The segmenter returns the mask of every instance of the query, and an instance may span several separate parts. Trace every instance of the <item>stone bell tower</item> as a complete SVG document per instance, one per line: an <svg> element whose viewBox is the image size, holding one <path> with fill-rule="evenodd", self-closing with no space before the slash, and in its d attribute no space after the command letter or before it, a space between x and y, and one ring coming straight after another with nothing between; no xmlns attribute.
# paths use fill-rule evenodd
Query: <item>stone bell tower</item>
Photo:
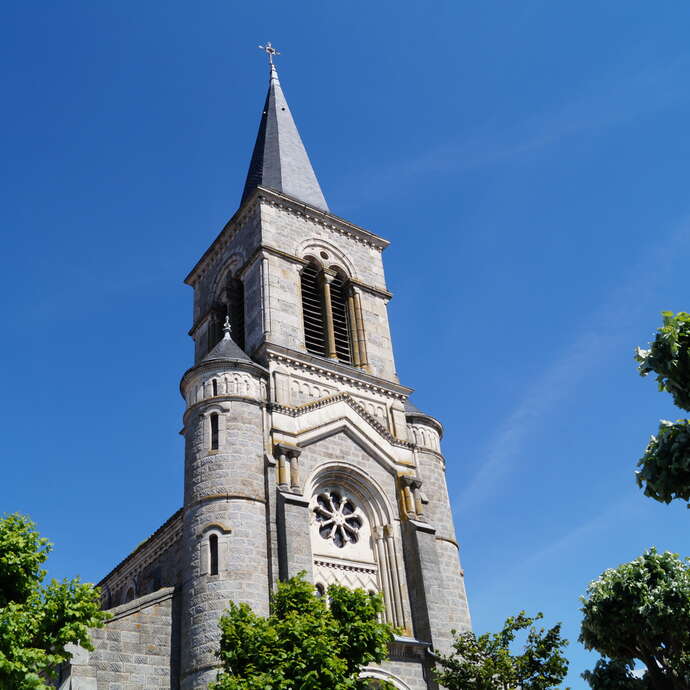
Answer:
<svg viewBox="0 0 690 690"><path fill-rule="evenodd" d="M183 374L185 460L183 506L100 581L103 605L112 614L104 629L92 631L94 651L77 650L60 675L60 690L202 690L217 675L218 619L230 601L249 603L258 614L268 614L270 595L277 581L305 571L321 595L333 582L382 594L385 619L399 630L386 663L365 669L364 676L387 681L404 690L434 689L431 651L448 649L452 629L469 629L470 620L440 445L443 429L435 418L417 409L409 400L412 389L400 383L396 373L386 308L392 296L385 283L382 256L388 241L330 212L288 106L271 58L269 88L239 208L185 279L195 292L191 335L195 344L194 365Z"/></svg>
<svg viewBox="0 0 690 690"><path fill-rule="evenodd" d="M269 87L240 207L185 280L194 290L195 365L183 376L181 387L187 406L184 419L186 446L182 561L181 688L204 688L215 671L219 616L229 600L249 602L258 613L268 613L269 595L277 580L305 570L320 593L333 582L382 593L386 619L401 631L391 651L391 661L366 673L406 688L431 688L428 648L448 648L451 628L467 629L470 622L440 447L442 425L409 403L410 389L397 381L386 307L392 296L385 284L382 255L389 242L331 213L290 112L271 59Z"/></svg>

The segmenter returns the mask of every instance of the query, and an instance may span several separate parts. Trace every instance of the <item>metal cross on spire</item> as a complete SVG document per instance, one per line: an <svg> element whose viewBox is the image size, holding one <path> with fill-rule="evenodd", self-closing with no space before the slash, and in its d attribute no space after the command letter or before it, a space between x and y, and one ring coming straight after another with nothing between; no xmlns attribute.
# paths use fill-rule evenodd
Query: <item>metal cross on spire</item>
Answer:
<svg viewBox="0 0 690 690"><path fill-rule="evenodd" d="M273 56L281 53L272 46L271 42L267 42L265 46L259 45L258 47L266 53L268 57L269 64L273 66Z"/></svg>

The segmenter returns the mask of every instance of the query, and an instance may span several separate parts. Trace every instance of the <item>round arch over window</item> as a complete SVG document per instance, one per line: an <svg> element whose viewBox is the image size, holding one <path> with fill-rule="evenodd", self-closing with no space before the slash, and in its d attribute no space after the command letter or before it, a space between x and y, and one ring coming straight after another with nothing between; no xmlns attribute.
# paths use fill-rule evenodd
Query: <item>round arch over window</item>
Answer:
<svg viewBox="0 0 690 690"><path fill-rule="evenodd" d="M318 257L306 256L307 263L301 271L301 284L302 306L305 346L308 352L333 359L345 364L361 367L368 365L361 307L359 296L353 288L348 276L343 269L337 266L331 266L326 270Z"/></svg>
<svg viewBox="0 0 690 690"><path fill-rule="evenodd" d="M244 288L244 283L232 270L228 270L224 277L217 286L211 311L208 329L208 352L223 338L223 326L227 316L231 326L231 336L240 348L244 349L245 345Z"/></svg>
<svg viewBox="0 0 690 690"><path fill-rule="evenodd" d="M312 548L314 582L329 584L339 583L348 587L380 592L383 596L385 620L400 628L406 627L403 603L403 594L393 509L383 490L374 481L355 466L345 462L333 462L320 466L305 483L305 496L310 496L310 536Z"/></svg>

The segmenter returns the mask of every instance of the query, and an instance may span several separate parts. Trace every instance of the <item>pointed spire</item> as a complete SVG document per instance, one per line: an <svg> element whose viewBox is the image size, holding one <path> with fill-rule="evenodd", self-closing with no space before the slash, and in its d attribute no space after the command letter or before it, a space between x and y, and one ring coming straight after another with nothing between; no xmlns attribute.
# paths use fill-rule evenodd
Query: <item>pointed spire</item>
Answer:
<svg viewBox="0 0 690 690"><path fill-rule="evenodd" d="M270 74L268 92L252 157L242 197L241 204L246 200L257 186L263 186L285 194L324 211L329 211L328 207L282 90L272 58L279 53L269 43L261 49L268 53Z"/></svg>

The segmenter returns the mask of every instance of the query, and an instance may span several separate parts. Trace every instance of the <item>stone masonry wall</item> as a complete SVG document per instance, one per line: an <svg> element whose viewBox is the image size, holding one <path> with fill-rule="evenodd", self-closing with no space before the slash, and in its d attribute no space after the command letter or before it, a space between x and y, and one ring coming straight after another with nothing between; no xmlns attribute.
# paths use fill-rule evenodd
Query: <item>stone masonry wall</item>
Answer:
<svg viewBox="0 0 690 690"><path fill-rule="evenodd" d="M386 290L381 251L309 217L264 201L261 206L261 242L302 260L307 255L315 255L325 266L340 265L354 279L379 290ZM299 270L301 266L288 258L271 255L269 259L269 298L271 342L290 348L304 351ZM387 297L360 289L365 335L369 360L372 374L388 380L397 381L387 313ZM330 258L322 259L322 251Z"/></svg>
<svg viewBox="0 0 690 690"><path fill-rule="evenodd" d="M205 688L216 672L217 660L215 656L220 637L218 620L230 601L246 602L259 614L267 614L269 585L266 522L265 466L262 409L258 400L218 396L196 404L185 416L186 457L184 526L183 531L182 636L181 690ZM219 448L211 449L209 443L208 415L212 412L219 414ZM209 566L210 537L213 533L218 540L218 573L212 573ZM185 389L196 386L207 373L206 369L185 382ZM258 394L260 387L253 387L254 394Z"/></svg>
<svg viewBox="0 0 690 690"><path fill-rule="evenodd" d="M92 630L91 635L95 650L90 652L79 647L73 647L71 663L63 674L60 690L177 690L176 681L171 682L172 670L176 667L172 658L174 628L173 621L173 588L165 588L110 610L112 617L103 628Z"/></svg>
<svg viewBox="0 0 690 690"><path fill-rule="evenodd" d="M445 476L444 462L440 455L420 448L417 454L419 474L423 482L422 490L428 501L424 508L424 519L436 530L433 536L435 564L433 568L423 567L428 564L422 563L428 610L434 612L431 623L434 647L441 651L447 651L452 641L450 630L455 629L460 631L472 629L464 581L464 577L459 558L459 546L456 539L452 513ZM419 534L421 556L432 549L431 536Z"/></svg>

